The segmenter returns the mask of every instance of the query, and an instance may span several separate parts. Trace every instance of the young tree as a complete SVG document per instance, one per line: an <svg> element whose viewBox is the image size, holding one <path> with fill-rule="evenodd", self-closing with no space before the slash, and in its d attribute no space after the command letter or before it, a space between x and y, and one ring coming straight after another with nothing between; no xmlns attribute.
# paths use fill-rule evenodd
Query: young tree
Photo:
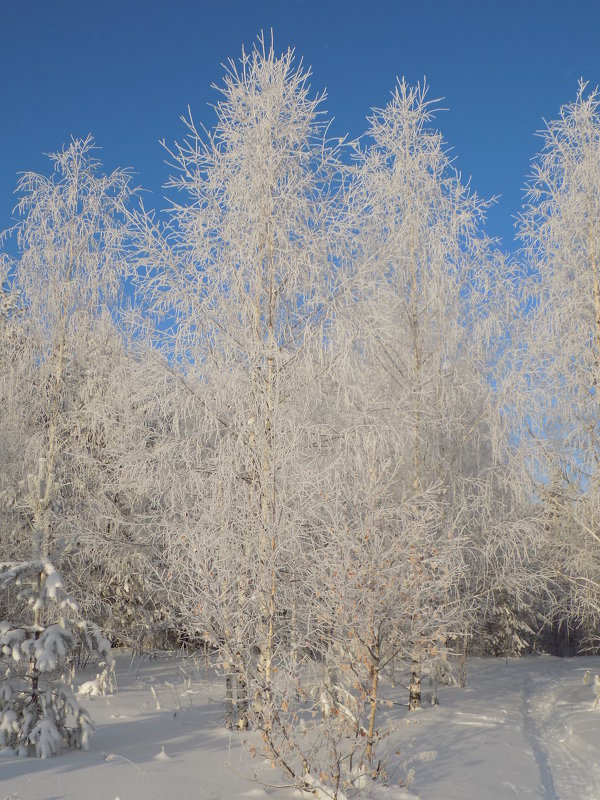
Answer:
<svg viewBox="0 0 600 800"><path fill-rule="evenodd" d="M141 573L139 528L135 527L144 504L131 463L150 434L143 415L143 360L127 351L115 323L126 273L130 270L125 210L132 193L129 175L121 170L103 176L93 155L93 140L72 140L71 144L50 157L55 169L50 177L25 172L18 184L20 219L14 228L20 253L12 268L12 296L18 298L17 311L2 315L1 357L7 354L1 378L3 409L0 422L4 442L0 480L3 560L12 561L50 559L60 569L68 588L77 595L85 614L103 622L112 617L112 634L125 634L115 612L118 605L132 607L123 585L134 586L135 580L128 572Z"/></svg>
<svg viewBox="0 0 600 800"><path fill-rule="evenodd" d="M86 331L82 328L78 341L71 350L69 384L73 405L64 405L70 435L66 441L71 499L77 496L77 503L63 502L61 519L62 537L68 543L61 553L61 568L86 618L95 620L114 640L134 646L152 646L167 626L166 615L161 606L161 596L150 583L150 563L155 554L152 533L147 520L153 496L158 489L161 454L156 442L160 430L169 425L169 420L162 420L160 402L166 388L157 375L159 360L133 343L128 344L106 313Z"/></svg>
<svg viewBox="0 0 600 800"><path fill-rule="evenodd" d="M562 107L559 119L549 123L541 134L544 146L535 159L519 229L528 266L521 351L518 355L523 402L514 417L521 422L518 436L535 494L545 506L544 514L548 540L547 560L555 587L567 587L557 611L558 618L586 621L593 629L600 617L600 553L597 527L600 502L598 383L600 372L600 129L599 96L581 81L575 101Z"/></svg>
<svg viewBox="0 0 600 800"><path fill-rule="evenodd" d="M435 107L426 97L426 87L410 87L403 81L398 84L386 108L374 111L368 133L372 143L358 153L353 203L360 239L354 301L347 310L346 337L357 367L345 379L346 392L367 423L362 430L367 449L375 431L386 431L387 453L382 449L375 465L360 471L360 480L367 482L373 468L395 508L396 519L405 519L411 505L418 510L412 525L399 526L408 536L397 545L401 562L437 565L422 571L422 583L409 581L415 594L397 607L396 636L404 635L405 656L411 651L410 708L420 706L420 671L446 640L462 632L476 603L475 597L486 591L477 577L481 569L489 574L490 566L482 560L493 528L499 554L507 541L514 517L508 497L500 420L490 376L502 331L504 294L501 289L504 263L481 230L487 205L466 187L452 166L440 133L430 127ZM411 534L421 516L423 535Z"/></svg>
<svg viewBox="0 0 600 800"><path fill-rule="evenodd" d="M24 425L23 388L20 379L27 343L19 323L21 309L18 296L9 277L13 265L8 258L0 255L0 409L0 437L2 444L0 451L0 562L13 558L19 547L19 522L20 516L16 502L22 489L19 485L23 478L23 455L26 450L27 436L32 434L31 427ZM0 617L4 618L9 612L7 595L0 595Z"/></svg>
<svg viewBox="0 0 600 800"><path fill-rule="evenodd" d="M58 541L65 515L60 512L75 487L68 477L71 451L79 445L85 447L86 443L73 441L70 428L77 402L76 371L81 350L91 364L95 355L93 346L85 353L91 328L107 309L114 308L122 283L125 260L123 213L125 203L131 193L128 174L118 171L107 177L97 175L98 163L89 155L94 142L75 140L61 152L51 155L55 171L50 178L26 172L17 184L21 199L17 207L21 219L15 227L20 256L15 265L15 284L21 294L22 314L20 319L21 339L24 350L21 360L22 372L15 387L25 413L37 426L37 434L28 444L28 467L41 479L33 485L31 480L20 501L20 507L30 529L36 533L36 557L48 557Z"/></svg>
<svg viewBox="0 0 600 800"><path fill-rule="evenodd" d="M98 657L105 676L112 666L109 643L95 624L80 620L76 602L64 591L62 579L48 560L15 563L0 563L0 589L9 594L13 612L18 610L23 621L16 624L7 620L0 621L0 745L24 755L34 754L43 758L56 755L63 746L87 749L94 726L88 713L79 703L72 690L73 664L76 648L83 649L86 657Z"/></svg>
<svg viewBox="0 0 600 800"><path fill-rule="evenodd" d="M332 258L339 211L334 201L339 169L336 149L326 141L326 123L320 120L320 97L311 97L307 72L294 65L292 50L279 57L263 43L243 55L239 64L230 63L216 108L216 125L209 134L187 119L188 137L170 153L179 172L170 183L190 199L173 207L170 238L166 239L146 214L138 217L140 239L155 270L146 277L144 291L149 307L174 319L169 355L172 371L179 375L182 403L179 419L186 440L173 463L173 482L161 511L168 558L167 582L188 627L207 635L241 682L242 717L248 684L257 718L269 721L272 709L272 684L277 652L290 638L285 587L295 584L294 558L314 493L308 468L314 445L311 392L318 390L319 355L330 318L336 279Z"/></svg>

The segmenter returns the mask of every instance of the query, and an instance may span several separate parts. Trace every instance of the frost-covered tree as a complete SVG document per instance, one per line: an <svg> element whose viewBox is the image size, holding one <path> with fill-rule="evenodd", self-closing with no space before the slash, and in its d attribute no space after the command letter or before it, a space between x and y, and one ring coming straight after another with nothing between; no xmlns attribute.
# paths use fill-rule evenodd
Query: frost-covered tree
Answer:
<svg viewBox="0 0 600 800"><path fill-rule="evenodd" d="M598 91L589 91L581 81L575 101L562 107L559 118L547 124L541 134L543 147L535 159L519 227L528 269L525 287L525 311L521 333L523 346L515 361L519 366L521 402L514 417L521 421L518 436L535 493L543 507L548 540L547 562L554 586L567 588L555 606L557 618L584 620L594 628L600 615L600 540L597 533L600 502L598 383L600 375L600 116Z"/></svg>
<svg viewBox="0 0 600 800"><path fill-rule="evenodd" d="M18 378L24 347L23 335L18 326L19 300L8 278L11 267L9 259L0 255L0 406L2 410L0 417L0 434L3 444L0 453L0 561L11 556L11 543L17 515L13 507L16 492L14 468L22 458L23 448L21 413L19 413Z"/></svg>
<svg viewBox="0 0 600 800"><path fill-rule="evenodd" d="M50 157L55 170L49 177L25 172L19 182L18 220L14 229L19 253L11 267L12 312L3 314L0 353L4 365L0 376L3 407L0 423L3 443L0 479L0 517L3 560L50 559L60 571L69 590L78 598L84 615L103 624L109 622L111 634L128 640L133 630L141 635L154 611L143 565L149 551L140 519L149 502L141 466L152 428L146 414L151 402L144 396L146 375L151 384L152 371L124 340L116 325L125 278L130 268L125 211L132 192L128 173L118 170L105 176L93 155L93 140L76 140Z"/></svg>
<svg viewBox="0 0 600 800"><path fill-rule="evenodd" d="M50 179L27 173L20 180L18 189L22 195L18 208L22 218L15 228L21 255L15 266L15 284L21 292L22 308L19 330L22 352L11 393L12 403L27 421L29 429L23 428L21 447L26 442L24 466L36 474L41 470L39 486L43 496L34 497L36 489L27 485L26 472L20 476L22 489L18 505L22 511L26 527L44 532L40 546L47 554L52 536L52 517L59 489L60 448L68 434L69 425L64 420L70 385L73 346L80 336L86 337L88 317L97 315L105 293L115 288L115 274L108 269L103 283L101 274L94 274L94 267L105 268L102 238L114 239L103 217L112 201L110 184L94 176L95 165L87 160L91 144L90 140L83 142L77 141L61 153L54 155L55 173ZM119 193L123 191L122 179L120 175L116 181ZM115 262L109 257L110 267Z"/></svg>
<svg viewBox="0 0 600 800"><path fill-rule="evenodd" d="M23 755L35 755L45 758L58 754L62 746L86 749L94 726L89 714L79 703L72 689L74 662L77 652L85 651L85 657L97 657L105 678L112 665L109 643L96 625L79 619L77 603L64 591L62 579L48 560L0 564L0 591L9 595L11 610L19 615L19 621L0 620L0 747L7 747Z"/></svg>
<svg viewBox="0 0 600 800"><path fill-rule="evenodd" d="M39 419L38 435L28 443L28 462L40 479L29 484L21 499L21 506L31 529L39 534L39 554L47 558L57 539L62 518L59 498L67 501L74 487L69 479L70 449L87 444L71 438L72 409L76 404L76 352L85 349L93 322L114 306L122 286L125 261L123 211L131 192L128 175L120 170L109 176L98 175L98 164L91 156L93 141L89 138L84 141L75 140L61 152L50 155L55 169L50 178L27 172L20 179L17 190L21 196L17 210L21 218L15 228L20 255L15 266L15 283L21 293L23 306L22 324L27 345L24 361L29 374L23 374L17 391L23 393L24 408ZM87 354L88 364L94 362L94 347Z"/></svg>
<svg viewBox="0 0 600 800"><path fill-rule="evenodd" d="M439 649L464 629L481 595L492 586L492 559L485 564L485 552L492 544L496 558L516 545L514 512L502 446L502 428L490 377L503 335L503 261L481 230L487 204L462 183L445 149L441 134L431 126L435 106L427 99L425 86L410 87L403 81L398 84L387 107L373 112L368 133L371 143L358 153L352 206L360 233L353 301L341 322L354 369L345 378L345 389L356 417L362 420L366 455L375 431L388 431L375 460L359 471L359 479L365 487L374 474L385 489L395 517L404 519L412 504L417 511L413 526L400 526L401 532L419 528L418 514L425 520L422 536L409 534L397 545L399 560L422 564L422 578L396 608L396 637L404 630L406 658L412 649L410 707L420 705L420 671ZM487 573L487 588L479 579Z"/></svg>
<svg viewBox="0 0 600 800"><path fill-rule="evenodd" d="M311 410L318 384L320 346L326 335L336 283L332 259L337 210L333 200L339 168L335 149L325 141L326 127L319 110L321 98L311 96L307 72L295 65L291 50L279 57L261 43L227 70L212 132L206 132L187 119L188 137L170 153L178 172L170 184L185 196L173 209L169 238L166 242L147 216L138 218L142 243L154 268L145 281L146 302L175 321L168 345L173 372L180 374L180 440L173 462L173 483L161 515L168 554L167 584L187 626L206 635L241 681L241 708L245 708L246 681L262 718L268 718L277 650L283 653L291 637L287 587L296 586L295 558L315 489L308 466L315 448Z"/></svg>
<svg viewBox="0 0 600 800"><path fill-rule="evenodd" d="M158 483L157 464L163 457L156 443L158 429L166 424L155 407L164 390L157 378L157 359L133 345L126 346L123 336L107 316L94 322L89 334L81 336L72 358L70 384L74 405L64 409L69 426L68 463L71 485L70 497L78 496L76 506L65 497L61 519L62 536L68 543L61 553L61 567L85 617L97 621L112 638L135 647L145 641L149 646L165 623L159 595L149 581L154 546L147 518Z"/></svg>

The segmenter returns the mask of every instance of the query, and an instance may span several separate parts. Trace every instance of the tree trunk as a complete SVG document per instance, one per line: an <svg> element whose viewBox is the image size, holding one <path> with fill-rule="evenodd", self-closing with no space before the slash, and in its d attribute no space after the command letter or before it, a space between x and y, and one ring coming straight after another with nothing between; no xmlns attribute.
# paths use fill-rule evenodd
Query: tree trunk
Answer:
<svg viewBox="0 0 600 800"><path fill-rule="evenodd" d="M375 725L378 697L378 687L380 656L380 642L376 641L373 648L372 660L370 666L371 692L370 695L370 709L367 734L368 737L365 755L368 762L372 761L375 732Z"/></svg>
<svg viewBox="0 0 600 800"><path fill-rule="evenodd" d="M463 634L460 638L460 654L458 668L458 684L461 688L465 688L467 680L467 656L469 633L468 627L466 628Z"/></svg>
<svg viewBox="0 0 600 800"><path fill-rule="evenodd" d="M237 720L236 727L240 730L247 730L249 725L248 718L247 680L238 667L237 676L236 707L237 715Z"/></svg>
<svg viewBox="0 0 600 800"><path fill-rule="evenodd" d="M233 728L233 718L234 714L233 701L233 682L231 673L227 672L225 679L225 727L230 730Z"/></svg>
<svg viewBox="0 0 600 800"><path fill-rule="evenodd" d="M262 465L261 488L262 521L264 538L263 553L263 565L266 587L265 630L263 635L261 659L263 671L264 687L264 700L268 704L270 700L271 688L277 585L274 558L277 543L276 528L277 521L276 510L276 500L277 494L274 458L274 443L273 416L275 401L275 352L276 348L275 333L275 267L273 235L269 222L266 238L266 254L268 262L268 314L266 322L266 335L267 363L265 393L266 406L264 422L264 448Z"/></svg>
<svg viewBox="0 0 600 800"><path fill-rule="evenodd" d="M412 711L417 710L421 708L421 680L419 667L419 663L414 657L411 663L411 679L409 689L409 710Z"/></svg>

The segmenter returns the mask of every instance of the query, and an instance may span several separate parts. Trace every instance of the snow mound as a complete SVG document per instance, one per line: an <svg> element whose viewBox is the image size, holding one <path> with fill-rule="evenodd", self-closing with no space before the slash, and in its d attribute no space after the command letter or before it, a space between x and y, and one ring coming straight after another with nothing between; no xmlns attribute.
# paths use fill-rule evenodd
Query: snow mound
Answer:
<svg viewBox="0 0 600 800"><path fill-rule="evenodd" d="M168 755L165 751L164 745L158 754L154 756L154 760L167 761L173 760L172 759L172 757Z"/></svg>
<svg viewBox="0 0 600 800"><path fill-rule="evenodd" d="M98 696L103 694L96 680L89 680L80 685L78 691L78 695L83 696Z"/></svg>

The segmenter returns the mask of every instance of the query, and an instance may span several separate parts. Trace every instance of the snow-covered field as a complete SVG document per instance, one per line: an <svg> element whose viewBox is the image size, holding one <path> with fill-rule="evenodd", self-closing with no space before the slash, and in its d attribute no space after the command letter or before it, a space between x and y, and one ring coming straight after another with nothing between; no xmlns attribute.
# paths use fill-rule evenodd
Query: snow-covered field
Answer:
<svg viewBox="0 0 600 800"><path fill-rule="evenodd" d="M388 772L391 784L385 794L390 800L417 796L425 800L500 800L504 798L559 800L598 800L600 796L600 709L594 708L594 675L600 672L600 657L573 658L531 657L520 660L472 660L467 688L441 687L440 705L410 714L400 705L386 710L386 723L395 720L395 729L385 744L391 755ZM88 752L66 752L53 759L18 758L4 753L0 759L0 800L223 800L267 797L273 800L290 800L298 795L286 788L277 770L246 754L240 739L253 735L226 732L223 728L223 683L210 672L207 681L202 662L164 656L151 660L121 653L117 657L118 691L111 696L90 696L85 702L98 726ZM389 700L405 701L404 692L400 687L386 691ZM409 776L409 792L397 784Z"/></svg>

